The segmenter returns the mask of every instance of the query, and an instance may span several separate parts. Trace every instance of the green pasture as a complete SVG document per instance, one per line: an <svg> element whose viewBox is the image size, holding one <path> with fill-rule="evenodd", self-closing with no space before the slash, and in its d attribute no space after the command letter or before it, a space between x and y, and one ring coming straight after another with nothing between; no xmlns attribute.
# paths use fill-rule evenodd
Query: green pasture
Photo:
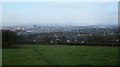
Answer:
<svg viewBox="0 0 120 67"><path fill-rule="evenodd" d="M76 46L60 45L19 45L20 48L16 49L4 49L2 50L3 54L2 57L3 59L2 64L5 65L117 65L118 63L118 47L116 46L111 47L113 46Z"/></svg>

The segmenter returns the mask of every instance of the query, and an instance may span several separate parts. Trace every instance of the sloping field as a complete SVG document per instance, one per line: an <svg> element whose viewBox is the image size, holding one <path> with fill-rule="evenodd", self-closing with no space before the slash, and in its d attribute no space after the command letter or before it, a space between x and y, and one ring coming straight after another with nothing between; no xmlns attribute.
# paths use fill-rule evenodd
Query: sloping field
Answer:
<svg viewBox="0 0 120 67"><path fill-rule="evenodd" d="M3 49L3 62L2 60L3 65L117 65L118 63L118 48L117 46L113 47L109 46L74 46L58 45L24 45L20 46L22 48L17 49Z"/></svg>

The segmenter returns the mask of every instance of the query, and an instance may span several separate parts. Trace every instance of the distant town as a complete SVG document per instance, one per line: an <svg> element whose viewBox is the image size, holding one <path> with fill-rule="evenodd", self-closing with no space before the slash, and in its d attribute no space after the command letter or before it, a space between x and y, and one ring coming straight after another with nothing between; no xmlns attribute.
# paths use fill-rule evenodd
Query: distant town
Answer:
<svg viewBox="0 0 120 67"><path fill-rule="evenodd" d="M28 34L32 33L30 34L35 33L42 33L57 32L84 32L90 34L88 35L92 35L93 31L94 32L98 33L102 35L103 34L104 35L109 34L113 34L118 31L118 26L116 25L98 25L100 26L96 25L82 26L42 26L36 25L32 25L30 26L3 26L2 29L5 30L9 30L17 32L18 36L20 34L26 34L30 33Z"/></svg>
<svg viewBox="0 0 120 67"><path fill-rule="evenodd" d="M118 31L118 27L115 25L100 25L102 26L98 25L100 26L95 25L85 26L44 26L33 25L29 26L11 26L3 27L3 30L8 30L13 31L17 33L17 35L24 36L23 40L25 41L20 42L20 43L24 42L23 43L38 44L42 43L43 44L47 44L45 43L50 44L51 42L51 44L55 43L59 44L57 43L67 43L65 42L70 43L111 43L109 42L113 43L117 43L119 41L117 37L118 33L119 35Z"/></svg>

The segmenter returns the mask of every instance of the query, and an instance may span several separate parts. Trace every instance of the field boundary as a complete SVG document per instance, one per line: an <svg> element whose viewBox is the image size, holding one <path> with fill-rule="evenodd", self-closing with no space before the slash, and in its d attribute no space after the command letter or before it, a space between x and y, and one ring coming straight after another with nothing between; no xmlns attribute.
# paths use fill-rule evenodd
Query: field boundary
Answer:
<svg viewBox="0 0 120 67"><path fill-rule="evenodd" d="M75 46L73 45L78 46L120 46L120 44L119 43L111 44L107 44L103 43L99 44L100 43L96 44L92 44L84 43L83 44L79 43L58 43L54 44L48 44L51 45L71 45Z"/></svg>

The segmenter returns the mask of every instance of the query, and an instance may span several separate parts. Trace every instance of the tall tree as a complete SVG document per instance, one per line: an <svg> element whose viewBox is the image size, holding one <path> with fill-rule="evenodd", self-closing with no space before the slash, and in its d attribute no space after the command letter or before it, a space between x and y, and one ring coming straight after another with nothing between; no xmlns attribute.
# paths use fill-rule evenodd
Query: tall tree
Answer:
<svg viewBox="0 0 120 67"><path fill-rule="evenodd" d="M12 48L13 47L17 40L17 34L16 33L9 30L2 30L2 48Z"/></svg>

